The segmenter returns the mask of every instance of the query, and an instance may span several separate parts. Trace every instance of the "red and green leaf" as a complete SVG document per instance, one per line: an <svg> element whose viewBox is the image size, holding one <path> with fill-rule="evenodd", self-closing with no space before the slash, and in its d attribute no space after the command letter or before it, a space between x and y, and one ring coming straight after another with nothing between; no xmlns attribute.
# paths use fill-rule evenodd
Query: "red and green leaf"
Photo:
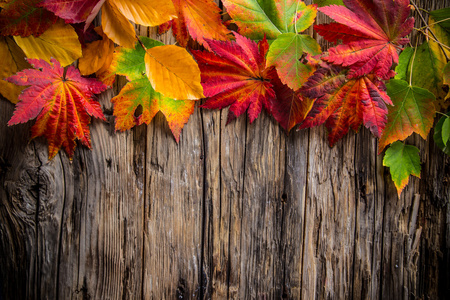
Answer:
<svg viewBox="0 0 450 300"><path fill-rule="evenodd" d="M221 10L213 0L173 0L173 3L178 16L179 17L159 27L160 33L165 31L172 27L172 31L181 47L186 47L190 37L197 41L208 49L208 44L204 41L208 39L221 40L230 40L230 32L221 21Z"/></svg>
<svg viewBox="0 0 450 300"><path fill-rule="evenodd" d="M208 43L214 53L209 52L193 51L193 54L199 64L201 72L201 80L204 90L205 96L209 97L202 107L210 109L224 108L230 105L227 123L238 117L247 110L250 122L253 122L259 115L263 107L270 112L270 104L276 96L271 84L269 74L270 69L265 68L266 62L265 57L267 53L269 45L265 39L261 41L257 44L249 39L235 33L236 42L226 41L218 41L210 40Z"/></svg>
<svg viewBox="0 0 450 300"><path fill-rule="evenodd" d="M138 43L134 49L121 48L115 53L112 64L112 67L118 75L126 76L129 81L116 97L111 100L114 105L114 114L116 118L115 126L116 130L124 131L141 124L150 124L153 118L159 111L163 113L167 120L170 128L177 142L179 141L180 134L182 129L187 122L190 116L194 112L195 101L187 100L175 100L164 96L154 90L146 74L145 60L146 50ZM147 49L164 45L162 43L145 37L140 37L140 39ZM142 112L136 116L136 111L139 107L142 108Z"/></svg>
<svg viewBox="0 0 450 300"><path fill-rule="evenodd" d="M413 28L414 18L408 18L410 9L408 0L344 0L345 7L336 5L319 8L319 10L338 22L329 24L315 26L315 30L330 42L336 42L341 39L344 44L330 49L328 55L322 58L331 63L350 68L349 78L356 78L371 73L383 79L390 79L394 75L390 70L392 64L398 62L398 56L397 49L409 41L404 37L410 33Z"/></svg>
<svg viewBox="0 0 450 300"><path fill-rule="evenodd" d="M314 39L307 35L303 35L292 33L283 33L271 44L267 56L267 66L275 66L282 82L295 90L299 89L308 79L312 75L315 70L315 66L310 63L305 63L304 58L308 55L319 55L321 51L320 47Z"/></svg>
<svg viewBox="0 0 450 300"><path fill-rule="evenodd" d="M317 13L317 5L306 5L303 1L297 0L223 0L223 4L227 9L227 11L239 28L239 33L254 40L262 40L265 36L269 39L275 39L279 34L291 32L296 33L304 31L313 24Z"/></svg>
<svg viewBox="0 0 450 300"><path fill-rule="evenodd" d="M430 130L433 125L435 113L435 107L433 103L435 101L435 97L432 93L425 89L411 86L406 82L401 80L391 79L387 85L387 92L395 106L389 107L388 122L379 141L378 150L380 152L388 145L396 141L405 139L414 132L419 134L424 139L426 139Z"/></svg>
<svg viewBox="0 0 450 300"><path fill-rule="evenodd" d="M0 33L5 36L9 35L26 37L31 35L38 36L42 34L46 30L57 21L58 18L52 13L38 6L41 0L9 0L0 13Z"/></svg>
<svg viewBox="0 0 450 300"><path fill-rule="evenodd" d="M346 71L336 67L325 67L318 70L314 74L300 91L306 97L316 99L304 122L301 124L300 129L318 126L324 123L329 131L329 142L331 147L351 129L357 131L362 123L376 136L380 137L387 121L387 109L386 104L392 104L388 96L384 91L384 85L372 75L346 80Z"/></svg>
<svg viewBox="0 0 450 300"><path fill-rule="evenodd" d="M47 138L50 159L56 155L62 146L70 158L72 158L76 147L76 140L80 140L83 145L91 148L89 124L91 116L105 120L99 103L94 95L105 90L106 86L94 79L83 78L74 66L69 66L66 73L57 60L52 59L50 64L43 60L29 59L29 61L35 69L26 69L6 79L18 85L28 86L19 97L20 102L17 104L15 112L8 125L12 125L26 122L37 117L37 121L32 128L32 138L43 136Z"/></svg>
<svg viewBox="0 0 450 300"><path fill-rule="evenodd" d="M400 197L402 191L407 184L408 184L410 175L413 175L420 178L421 166L420 161L419 150L417 147L405 144L397 141L391 145L389 149L387 150L383 159L383 165L389 167L391 176L397 189L398 195Z"/></svg>

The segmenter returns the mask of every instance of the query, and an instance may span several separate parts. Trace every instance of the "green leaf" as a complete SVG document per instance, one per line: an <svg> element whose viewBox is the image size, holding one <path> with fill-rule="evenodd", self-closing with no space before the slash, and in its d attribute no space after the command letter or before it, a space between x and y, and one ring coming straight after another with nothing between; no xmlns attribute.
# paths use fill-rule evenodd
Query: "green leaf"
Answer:
<svg viewBox="0 0 450 300"><path fill-rule="evenodd" d="M443 84L447 86L448 87L450 87L450 62L444 67L443 74ZM445 96L445 100L449 98L450 98L450 90L449 93Z"/></svg>
<svg viewBox="0 0 450 300"><path fill-rule="evenodd" d="M296 33L304 31L313 24L317 13L317 5L306 5L303 1L295 0L222 0L223 3L226 8L228 13L239 28L239 33L254 40L262 40L265 35L267 39L275 39L279 34L291 32Z"/></svg>
<svg viewBox="0 0 450 300"><path fill-rule="evenodd" d="M416 146L406 145L399 141L393 143L390 147L386 152L383 161L383 165L390 168L390 173L395 185L397 189L398 195L400 197L401 192L408 183L410 174L420 178L421 167L420 163L419 150Z"/></svg>
<svg viewBox="0 0 450 300"><path fill-rule="evenodd" d="M399 57L399 62L395 70L396 73L395 78L396 79L407 81L409 82L410 67L410 63L414 54L414 48L408 47L406 47L401 53Z"/></svg>
<svg viewBox="0 0 450 300"><path fill-rule="evenodd" d="M333 5L344 5L343 0L314 0L314 3L318 5L319 7Z"/></svg>
<svg viewBox="0 0 450 300"><path fill-rule="evenodd" d="M443 88L443 71L446 64L446 59L442 51L434 51L429 42L425 42L420 46L418 48L414 56L414 48L407 47L401 54L399 58L399 63L396 69L397 74L394 79L400 79L409 82L411 77L411 85L426 89L433 93L438 99L442 99L445 95ZM411 67L412 69L412 78L411 75Z"/></svg>
<svg viewBox="0 0 450 300"><path fill-rule="evenodd" d="M302 57L304 57L306 53L313 55L317 55L321 53L320 47L316 41L309 36L292 33L282 33L271 45L267 57L266 67L275 66L278 74L282 82L294 90L299 89L308 79L313 73L315 68L311 65L302 63Z"/></svg>
<svg viewBox="0 0 450 300"><path fill-rule="evenodd" d="M393 102L394 106L389 106L388 122L379 141L379 153L389 144L399 140L404 140L414 132L418 133L425 140L430 130L433 125L435 112L435 107L433 103L435 100L435 96L427 90L417 87L411 86L406 82L401 80L393 79L386 85L388 94Z"/></svg>
<svg viewBox="0 0 450 300"><path fill-rule="evenodd" d="M450 137L450 118L446 117L442 127L442 138L444 145L447 145L448 141Z"/></svg>
<svg viewBox="0 0 450 300"><path fill-rule="evenodd" d="M139 43L137 43L135 49L125 48L119 48L114 55L112 66L116 74L126 76L129 81L140 79L145 73L145 63L144 59L146 51ZM158 41L151 39L147 37L140 37L140 39L147 49L155 47L165 45Z"/></svg>
<svg viewBox="0 0 450 300"><path fill-rule="evenodd" d="M433 137L436 144L443 152L450 156L450 142L449 144L447 139L447 143L444 143L443 138L443 133L442 135L444 123L448 120L449 120L450 115L448 112L447 115L443 116L438 122L434 128L434 135ZM450 130L448 129L447 129L445 130Z"/></svg>

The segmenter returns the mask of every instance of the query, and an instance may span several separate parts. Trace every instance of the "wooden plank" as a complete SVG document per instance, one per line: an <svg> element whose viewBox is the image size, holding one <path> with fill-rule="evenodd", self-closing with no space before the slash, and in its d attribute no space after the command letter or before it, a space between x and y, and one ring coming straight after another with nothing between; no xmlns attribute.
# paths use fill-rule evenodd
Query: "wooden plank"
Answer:
<svg viewBox="0 0 450 300"><path fill-rule="evenodd" d="M305 212L306 219L305 223L303 264L302 277L302 298L307 299L316 298L320 299L327 298L350 298L352 294L353 260L356 209L355 200L354 156L355 144L355 138L354 133L350 133L332 148L328 146L325 129L323 127L311 129L308 162L307 196Z"/></svg>

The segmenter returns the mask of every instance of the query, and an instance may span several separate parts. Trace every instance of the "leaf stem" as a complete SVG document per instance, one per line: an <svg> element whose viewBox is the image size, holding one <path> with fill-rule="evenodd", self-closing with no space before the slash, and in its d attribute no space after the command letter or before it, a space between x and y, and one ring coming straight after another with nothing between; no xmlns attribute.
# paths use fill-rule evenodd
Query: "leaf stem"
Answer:
<svg viewBox="0 0 450 300"><path fill-rule="evenodd" d="M137 34L135 35L138 41L145 51L147 51L147 49L143 43L140 39L138 35Z"/></svg>
<svg viewBox="0 0 450 300"><path fill-rule="evenodd" d="M410 0L410 3L413 5L417 12L420 17L428 29L429 31L436 41L438 41L438 39L436 35L434 33L429 26L427 22L423 16L420 10L416 4L413 0ZM440 42L439 45L441 47L445 57L446 57L447 61L449 61L449 58L446 53L444 48L442 46Z"/></svg>
<svg viewBox="0 0 450 300"><path fill-rule="evenodd" d="M417 41L416 39L416 44L414 48L414 52L411 64L410 73L410 77L409 84L411 88L412 86L412 81L413 67L414 63L417 50Z"/></svg>

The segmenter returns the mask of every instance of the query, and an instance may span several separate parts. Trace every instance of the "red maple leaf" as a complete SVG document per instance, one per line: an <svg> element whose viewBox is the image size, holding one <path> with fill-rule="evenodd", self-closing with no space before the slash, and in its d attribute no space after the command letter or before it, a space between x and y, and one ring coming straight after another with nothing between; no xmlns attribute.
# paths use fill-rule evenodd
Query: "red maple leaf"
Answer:
<svg viewBox="0 0 450 300"><path fill-rule="evenodd" d="M0 31L2 35L10 35L26 37L31 35L38 36L42 34L46 30L57 21L58 18L52 13L37 6L42 0L11 0L6 3L3 9L0 13Z"/></svg>
<svg viewBox="0 0 450 300"><path fill-rule="evenodd" d="M384 91L384 84L380 81L372 74L348 80L345 75L347 71L335 66L323 67L317 70L300 91L303 96L316 99L304 122L300 125L300 129L318 126L324 123L329 131L329 142L331 147L351 129L357 131L362 123L376 136L380 137L383 130L386 125L388 112L386 104L392 105L390 98Z"/></svg>
<svg viewBox="0 0 450 300"><path fill-rule="evenodd" d="M408 18L410 10L409 0L344 0L345 6L332 5L318 9L339 23L327 24L314 26L315 30L330 42L344 41L342 45L329 49L329 54L322 58L331 63L349 67L350 71L348 74L349 78L354 78L371 73L383 79L390 79L394 73L390 70L393 62L398 63L398 49L409 41L405 36L409 34L413 28L414 18Z"/></svg>
<svg viewBox="0 0 450 300"><path fill-rule="evenodd" d="M266 68L266 56L269 46L266 39L261 40L258 44L249 39L235 33L236 42L226 41L227 42L211 40L207 41L214 53L197 51L193 51L193 54L199 64L204 91L204 95L210 98L201 106L210 109L223 108L230 105L227 124L247 110L250 121L251 123L258 117L264 105L266 110L271 111L271 104L276 97L275 92L272 87L270 73L271 68Z"/></svg>
<svg viewBox="0 0 450 300"><path fill-rule="evenodd" d="M177 12L178 18L161 25L158 32L163 33L172 27L172 31L181 47L186 47L190 38L191 37L203 45L209 50L208 45L205 41L209 39L228 41L230 32L221 21L220 9L214 1L210 0L172 0Z"/></svg>
<svg viewBox="0 0 450 300"><path fill-rule="evenodd" d="M7 125L12 125L26 122L37 117L37 121L32 128L32 138L45 135L49 144L49 159L53 158L62 146L72 159L76 145L75 139L80 140L82 144L90 148L90 131L88 126L91 116L105 120L99 102L94 99L94 95L105 90L106 86L102 83L90 78L83 78L75 67L69 66L66 73L57 60L52 59L50 64L43 60L33 59L27 61L36 69L26 69L6 79L9 82L28 87L21 94L13 116Z"/></svg>

